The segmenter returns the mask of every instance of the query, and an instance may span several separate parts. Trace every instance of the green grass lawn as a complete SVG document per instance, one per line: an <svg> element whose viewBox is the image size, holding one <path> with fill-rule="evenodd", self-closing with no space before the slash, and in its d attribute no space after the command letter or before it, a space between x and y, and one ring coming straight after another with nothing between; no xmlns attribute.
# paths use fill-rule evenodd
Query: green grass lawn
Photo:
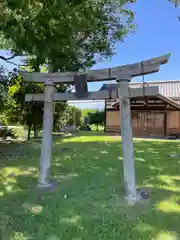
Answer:
<svg viewBox="0 0 180 240"><path fill-rule="evenodd" d="M89 240L131 240L148 240L152 239L157 240L176 240L180 238L180 158L169 158L168 154L180 153L180 141L136 140L135 143L137 185L148 190L150 194L150 198L143 204L139 204L135 206L127 206L123 200L122 154L120 141L118 137L102 136L104 135L94 136L89 132L87 136L80 136L63 138L56 136L54 140L53 153L53 161L52 174L57 182L57 188L51 192L46 193L39 191L35 188L38 176L38 171L40 151L40 141L33 141L21 143L0 143L0 236L1 240Z"/></svg>

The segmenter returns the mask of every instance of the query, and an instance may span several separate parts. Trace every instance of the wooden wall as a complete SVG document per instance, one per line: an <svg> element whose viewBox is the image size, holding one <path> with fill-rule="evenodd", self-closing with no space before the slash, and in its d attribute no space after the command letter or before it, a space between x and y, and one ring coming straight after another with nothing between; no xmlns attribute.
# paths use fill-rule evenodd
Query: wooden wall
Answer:
<svg viewBox="0 0 180 240"><path fill-rule="evenodd" d="M132 116L133 135L136 136L152 136L163 137L167 134L180 132L180 113L179 111L175 111L167 112L167 115L163 112L139 112L135 111L134 113L132 110ZM120 114L118 110L114 111L107 110L106 113L106 126L105 128L106 132L119 133L120 131ZM167 119L165 124L165 122L165 116L167 116ZM166 124L166 129L165 130L165 126Z"/></svg>
<svg viewBox="0 0 180 240"><path fill-rule="evenodd" d="M149 136L154 137L152 136L157 136L161 137L164 136L164 113L152 112L135 112L139 114L139 116L132 119L133 132L134 136ZM132 114L133 116L133 113Z"/></svg>
<svg viewBox="0 0 180 240"><path fill-rule="evenodd" d="M168 112L167 115L167 134L180 132L180 111L175 111L171 112Z"/></svg>
<svg viewBox="0 0 180 240"><path fill-rule="evenodd" d="M106 124L105 128L106 132L120 132L120 114L118 110L116 111L112 111L113 110L109 111L106 111Z"/></svg>

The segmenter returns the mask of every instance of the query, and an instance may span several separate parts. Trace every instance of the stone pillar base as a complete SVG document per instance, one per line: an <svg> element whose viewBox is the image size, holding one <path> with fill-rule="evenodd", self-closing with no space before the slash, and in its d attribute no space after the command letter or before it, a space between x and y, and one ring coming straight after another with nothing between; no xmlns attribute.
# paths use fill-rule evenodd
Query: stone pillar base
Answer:
<svg viewBox="0 0 180 240"><path fill-rule="evenodd" d="M46 190L50 189L54 189L56 186L56 182L54 181L48 181L50 182L42 183L38 183L38 186L37 184L36 188L41 189L48 189Z"/></svg>

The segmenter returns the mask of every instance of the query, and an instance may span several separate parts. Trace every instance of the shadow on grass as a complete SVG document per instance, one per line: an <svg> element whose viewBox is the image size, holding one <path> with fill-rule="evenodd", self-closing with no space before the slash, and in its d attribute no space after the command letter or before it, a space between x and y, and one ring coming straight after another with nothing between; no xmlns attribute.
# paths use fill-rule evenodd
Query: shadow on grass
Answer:
<svg viewBox="0 0 180 240"><path fill-rule="evenodd" d="M26 154L29 150L33 155L26 155L13 161L7 161L7 165L3 162L1 170L0 203L1 208L0 223L2 236L6 239L27 239L46 239L50 240L65 239L74 239L78 240L83 239L129 239L144 239L148 240L153 239L171 239L179 239L178 235L180 234L179 224L180 218L180 210L178 206L180 199L179 182L180 180L178 168L180 162L180 158L169 158L168 155L180 151L180 142L140 141L135 142L135 147L137 182L138 185L149 189L150 193L150 198L145 204L132 207L126 205L122 199L123 191L122 160L121 145L119 141L108 140L108 136L104 142L99 141L93 142L94 138L90 139L86 142L78 142L78 138L75 138L73 142L56 138L57 142L53 149L53 160L52 173L57 182L57 187L54 191L43 194L35 188L38 175L39 155L39 147L36 142L35 144L26 142L21 145L17 144L16 149L21 146ZM68 150L59 152L60 147Z"/></svg>
<svg viewBox="0 0 180 240"><path fill-rule="evenodd" d="M79 131L72 133L66 134L55 132L57 133L53 133L53 136L56 137L58 136L63 138L67 138L79 136L85 136L83 137L88 136L111 136L113 135L109 133L105 133L102 129L102 131L98 130L100 131Z"/></svg>

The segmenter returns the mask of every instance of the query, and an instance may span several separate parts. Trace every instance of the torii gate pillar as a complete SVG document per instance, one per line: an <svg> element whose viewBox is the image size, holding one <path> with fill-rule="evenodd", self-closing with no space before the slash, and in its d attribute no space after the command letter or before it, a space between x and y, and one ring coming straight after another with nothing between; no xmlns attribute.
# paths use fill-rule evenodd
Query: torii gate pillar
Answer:
<svg viewBox="0 0 180 240"><path fill-rule="evenodd" d="M126 74L123 79L119 79L119 86L118 91L120 106L120 124L122 141L123 159L123 169L124 179L125 197L127 201L129 204L133 204L137 201L136 184L135 173L134 154L133 139L132 128L131 111L130 104L129 87L129 83L131 79L131 75Z"/></svg>
<svg viewBox="0 0 180 240"><path fill-rule="evenodd" d="M52 141L53 121L53 111L54 103L53 105L52 95L55 91L54 82L50 79L46 79L44 83L45 85L44 102L44 106L43 125L43 135L41 151L40 163L40 167L39 182L38 187L42 188L46 188L51 187L54 185L49 179L50 172L51 168L52 148Z"/></svg>

